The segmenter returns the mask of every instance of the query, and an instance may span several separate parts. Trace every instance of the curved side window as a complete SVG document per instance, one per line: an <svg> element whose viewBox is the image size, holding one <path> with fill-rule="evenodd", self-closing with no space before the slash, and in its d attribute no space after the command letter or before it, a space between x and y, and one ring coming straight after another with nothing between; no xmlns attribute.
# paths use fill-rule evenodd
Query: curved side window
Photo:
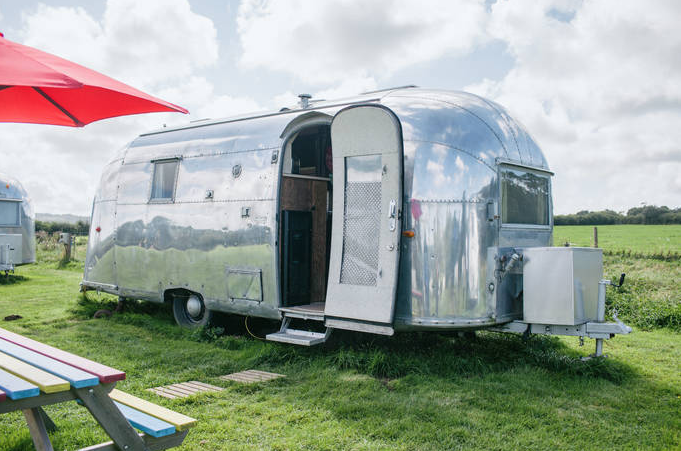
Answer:
<svg viewBox="0 0 681 451"><path fill-rule="evenodd" d="M13 200L0 200L0 226L20 226L20 206L21 202Z"/></svg>
<svg viewBox="0 0 681 451"><path fill-rule="evenodd" d="M502 224L524 224L548 226L550 222L550 182L548 177L531 172L507 168L501 168Z"/></svg>
<svg viewBox="0 0 681 451"><path fill-rule="evenodd" d="M177 174L178 170L179 160L173 159L154 162L153 178L150 199L151 202L172 202L174 199Z"/></svg>

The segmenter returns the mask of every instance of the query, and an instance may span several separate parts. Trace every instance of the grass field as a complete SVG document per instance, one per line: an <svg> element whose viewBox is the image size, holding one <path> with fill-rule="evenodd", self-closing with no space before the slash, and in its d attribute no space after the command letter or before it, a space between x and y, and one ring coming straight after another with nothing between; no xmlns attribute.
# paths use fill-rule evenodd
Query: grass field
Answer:
<svg viewBox="0 0 681 451"><path fill-rule="evenodd" d="M327 345L309 349L261 341L248 336L241 319L225 318L221 324L228 332L222 335L219 329L188 331L175 327L169 308L140 303L108 319L92 319L92 312L115 305L110 297L89 294L86 299L78 293L83 261L58 269L58 250L40 251L40 264L18 268L16 277L0 286L0 317L17 313L24 318L0 326L126 371L129 376L118 388L199 419L181 450L424 450L461 449L530 450L680 449L681 437L681 282L681 260L666 261L635 257L605 256L605 274L610 278L627 271L628 282L618 293L611 292L609 302L627 322L636 326L634 333L605 342L608 359L583 362L578 358L593 352L593 341L581 348L577 339L532 337L528 342L517 336L485 332L472 339L432 334L401 334L392 338L336 333ZM60 429L51 436L56 449L78 449L107 439L84 409L71 402L45 408ZM32 450L32 443L21 413L0 415L0 451ZM199 380L226 388L223 392L173 400L162 399L144 389L189 380ZM220 380L219 376L248 368L287 374L286 379L246 386ZM258 336L272 324L251 322L251 329ZM77 255L82 257L85 251L79 246Z"/></svg>
<svg viewBox="0 0 681 451"><path fill-rule="evenodd" d="M598 225L598 245L606 251L629 251L644 254L663 254L672 253L681 258L681 225ZM593 246L593 226L555 226L554 231L554 245L560 245L568 241L572 246L584 246L589 247Z"/></svg>

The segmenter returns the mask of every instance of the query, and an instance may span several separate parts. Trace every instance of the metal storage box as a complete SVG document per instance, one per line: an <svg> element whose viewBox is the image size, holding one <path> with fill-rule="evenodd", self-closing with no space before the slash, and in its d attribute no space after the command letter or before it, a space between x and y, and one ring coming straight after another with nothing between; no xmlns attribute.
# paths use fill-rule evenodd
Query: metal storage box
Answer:
<svg viewBox="0 0 681 451"><path fill-rule="evenodd" d="M22 263L22 234L0 234L0 271L11 269L16 265Z"/></svg>
<svg viewBox="0 0 681 451"><path fill-rule="evenodd" d="M596 320L597 314L598 282L602 279L602 250L594 248L560 247L539 247L523 249L523 321L529 323L564 325L576 325Z"/></svg>

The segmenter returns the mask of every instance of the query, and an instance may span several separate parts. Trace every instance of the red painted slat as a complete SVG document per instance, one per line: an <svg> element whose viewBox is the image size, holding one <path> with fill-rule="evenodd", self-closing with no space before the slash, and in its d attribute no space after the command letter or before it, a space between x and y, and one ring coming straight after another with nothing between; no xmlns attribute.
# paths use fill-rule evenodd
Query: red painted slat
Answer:
<svg viewBox="0 0 681 451"><path fill-rule="evenodd" d="M0 402L4 401L6 399L6 395L1 389L0 391Z"/></svg>
<svg viewBox="0 0 681 451"><path fill-rule="evenodd" d="M67 352L0 328L0 338L36 352L92 374L98 377L101 383L107 383L119 381L125 379L125 373L107 366Z"/></svg>

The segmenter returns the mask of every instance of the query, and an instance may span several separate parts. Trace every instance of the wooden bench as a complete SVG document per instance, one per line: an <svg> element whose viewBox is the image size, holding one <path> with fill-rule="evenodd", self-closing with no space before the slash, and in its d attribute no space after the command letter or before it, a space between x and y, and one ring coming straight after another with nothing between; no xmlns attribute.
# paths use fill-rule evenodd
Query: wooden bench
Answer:
<svg viewBox="0 0 681 451"><path fill-rule="evenodd" d="M53 450L47 433L56 427L41 407L48 405L74 400L85 406L110 437L112 441L85 448L81 451L108 450L131 451L162 450L180 445L191 427L197 423L194 419L115 389L116 382L125 379L125 373L106 366L8 331L0 328L0 414L20 410L24 413L36 450L41 451ZM143 432L137 434L134 427Z"/></svg>

